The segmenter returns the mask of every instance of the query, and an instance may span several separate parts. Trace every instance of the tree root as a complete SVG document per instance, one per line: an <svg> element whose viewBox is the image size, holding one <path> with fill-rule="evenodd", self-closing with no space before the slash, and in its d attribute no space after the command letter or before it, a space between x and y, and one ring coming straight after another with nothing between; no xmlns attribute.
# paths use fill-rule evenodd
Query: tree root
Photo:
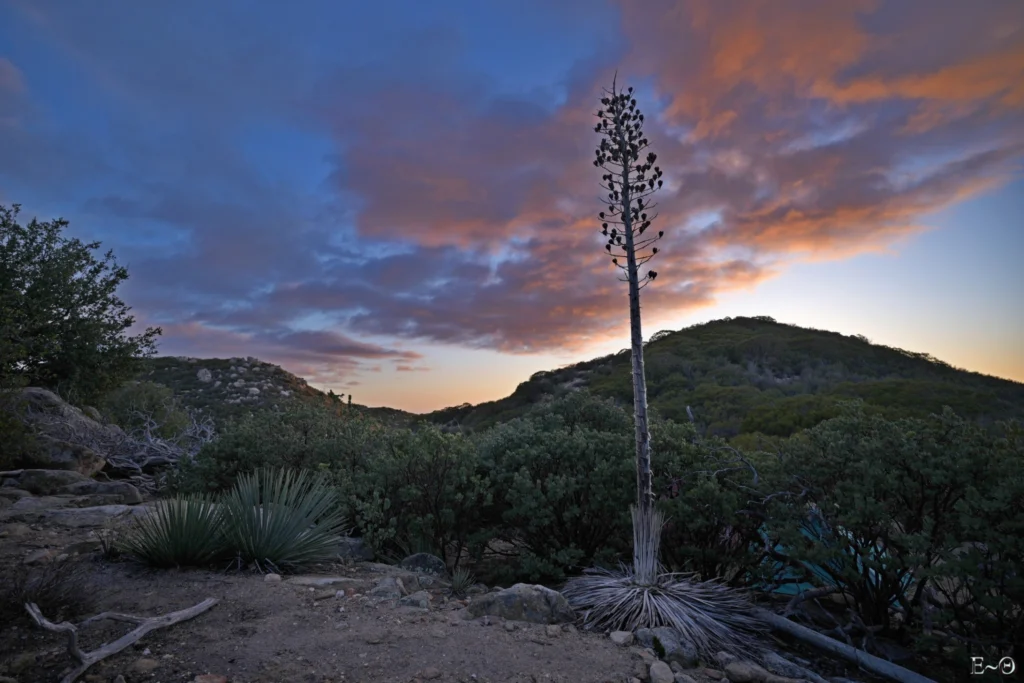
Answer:
<svg viewBox="0 0 1024 683"><path fill-rule="evenodd" d="M49 631L67 633L67 650L71 657L79 664L61 679L61 683L72 683L91 666L101 660L125 649L139 640L151 631L190 619L208 610L219 601L213 598L208 598L192 607L156 617L141 617L112 612L105 612L85 620L77 626L65 621L56 625L45 618L36 604L26 602L26 609L37 625ZM136 628L115 641L90 652L83 652L78 645L78 629L102 620L111 620L137 624Z"/></svg>
<svg viewBox="0 0 1024 683"><path fill-rule="evenodd" d="M804 642L853 662L865 670L901 683L936 683L933 680L890 662L848 645L808 628L795 623L784 617L764 609L755 609L755 615L774 629L783 632Z"/></svg>

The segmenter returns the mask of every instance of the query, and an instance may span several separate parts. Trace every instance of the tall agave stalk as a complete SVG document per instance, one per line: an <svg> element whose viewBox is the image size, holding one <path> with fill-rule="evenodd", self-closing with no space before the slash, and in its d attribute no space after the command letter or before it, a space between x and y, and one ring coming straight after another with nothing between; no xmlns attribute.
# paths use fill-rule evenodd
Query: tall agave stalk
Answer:
<svg viewBox="0 0 1024 683"><path fill-rule="evenodd" d="M607 190L607 212L601 211L602 232L608 239L606 249L613 257L611 262L626 274L622 279L628 283L635 432L636 444L637 502L633 511L634 537L634 571L637 582L653 585L658 575L658 549L662 520L654 511L653 476L648 418L639 291L656 279L657 273L650 270L641 279L640 268L658 253L658 248L651 246L665 234L660 231L654 237L643 237L656 215L646 213L656 206L644 201L663 185L661 168L653 165L658 155L648 152L645 163L640 163L640 153L649 146L643 134L644 115L638 110L631 88L619 93L614 80L612 90L600 102L605 108L597 112L600 121L594 130L603 136L593 164L609 172L602 176L602 188Z"/></svg>
<svg viewBox="0 0 1024 683"><path fill-rule="evenodd" d="M745 597L714 582L695 582L682 575L663 573L659 560L660 540L664 518L655 508L639 296L641 290L658 276L654 270L641 277L639 269L659 251L651 246L663 236L661 230L653 237L643 235L656 215L647 213L655 206L645 201L663 183L655 154L648 152L645 163L640 163L640 153L649 146L642 132L644 117L632 95L633 87L619 92L614 81L612 88L602 100L595 131L603 136L593 164L605 171L602 187L607 193L607 210L599 213L613 264L625 273L629 295L636 448L637 502L631 508L633 528L633 565L617 572L593 569L567 583L561 592L581 616L585 628L634 629L641 627L671 626L677 629L706 657L711 657L721 648L755 656L759 649L756 635L763 627L752 615Z"/></svg>

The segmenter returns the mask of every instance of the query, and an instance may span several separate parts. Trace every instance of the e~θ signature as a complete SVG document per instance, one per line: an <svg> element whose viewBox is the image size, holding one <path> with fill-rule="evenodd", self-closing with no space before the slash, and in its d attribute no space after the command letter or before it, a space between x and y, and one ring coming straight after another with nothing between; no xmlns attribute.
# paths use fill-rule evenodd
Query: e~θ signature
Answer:
<svg viewBox="0 0 1024 683"><path fill-rule="evenodd" d="M1004 675L1008 675L1013 674L1016 669L1015 662L1011 657L1002 657L996 664L992 665L986 664L983 657L971 657L971 675L980 675L992 671L997 671Z"/></svg>

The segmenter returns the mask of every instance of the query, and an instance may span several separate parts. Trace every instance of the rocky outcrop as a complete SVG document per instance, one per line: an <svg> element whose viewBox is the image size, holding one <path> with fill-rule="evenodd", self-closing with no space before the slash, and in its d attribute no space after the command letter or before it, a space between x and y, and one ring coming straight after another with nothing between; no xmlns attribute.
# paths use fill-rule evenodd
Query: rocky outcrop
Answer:
<svg viewBox="0 0 1024 683"><path fill-rule="evenodd" d="M543 624L569 623L575 620L575 615L564 596L558 592L540 585L517 584L509 588L474 599L467 608L468 615L472 617L493 616L513 621L522 621Z"/></svg>
<svg viewBox="0 0 1024 683"><path fill-rule="evenodd" d="M52 496L91 497L102 504L119 504L134 505L142 502L142 496L138 489L126 481L97 481L74 471L61 470L25 469L3 473L1 488L22 491L28 494L47 497Z"/></svg>
<svg viewBox="0 0 1024 683"><path fill-rule="evenodd" d="M125 437L124 432L117 426L104 424L86 415L84 411L69 404L51 391L36 387L28 387L18 391L14 399L15 412L34 432L40 449L26 461L17 464L38 469L67 470L90 476L100 471L106 463L99 446L122 441Z"/></svg>

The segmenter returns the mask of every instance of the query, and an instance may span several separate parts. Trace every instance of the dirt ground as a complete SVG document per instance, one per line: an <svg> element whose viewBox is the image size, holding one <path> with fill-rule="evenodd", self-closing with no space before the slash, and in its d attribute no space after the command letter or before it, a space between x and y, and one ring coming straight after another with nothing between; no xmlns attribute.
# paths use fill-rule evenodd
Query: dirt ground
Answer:
<svg viewBox="0 0 1024 683"><path fill-rule="evenodd" d="M150 632L133 646L92 666L80 680L96 683L145 682L253 683L460 682L472 683L527 682L621 683L646 672L645 653L639 646L617 647L605 635L583 632L570 625L551 627L490 617L471 619L464 617L465 600L448 599L447 586L418 580L415 573L376 563L342 563L317 568L315 573L270 583L257 573L148 569L127 561L109 561L92 551L79 559L96 603L91 613L113 611L149 617L190 607L209 597L219 601L212 609L188 621ZM42 630L26 617L0 624L0 683L54 683L72 665L62 636ZM55 555L84 540L95 539L96 530L44 523L0 522L0 563L8 567L20 564L35 551ZM429 608L408 607L366 595L384 576L398 576L411 591L424 587L431 595ZM131 625L104 621L82 629L81 646L89 651L130 631ZM833 662L822 674L866 681L870 679ZM719 671L687 670L694 683L711 683Z"/></svg>
<svg viewBox="0 0 1024 683"><path fill-rule="evenodd" d="M81 680L109 682L122 674L127 683L189 681L204 673L225 676L230 683L401 681L623 681L640 661L637 648L617 648L601 635L580 632L568 625L551 634L545 625L503 622L494 618L466 620L459 611L465 603L447 599L445 587L434 587L431 608L402 607L395 600L378 602L365 595L383 575L404 573L380 564L360 563L318 568L318 579L335 578L334 584L316 587L302 584L310 577L286 577L283 582L267 583L260 574L187 570L151 570L126 562L108 562L93 556L83 560L99 611L115 611L146 617L186 608L212 596L219 601L211 610L184 622L151 632L130 648L93 666ZM70 663L61 635L44 632L27 619L0 625L0 672L22 683L55 682ZM17 563L34 549L61 548L82 539L82 532L11 523L0 543L0 563ZM87 627L82 633L82 649L92 649L130 630L131 625L107 623Z"/></svg>

